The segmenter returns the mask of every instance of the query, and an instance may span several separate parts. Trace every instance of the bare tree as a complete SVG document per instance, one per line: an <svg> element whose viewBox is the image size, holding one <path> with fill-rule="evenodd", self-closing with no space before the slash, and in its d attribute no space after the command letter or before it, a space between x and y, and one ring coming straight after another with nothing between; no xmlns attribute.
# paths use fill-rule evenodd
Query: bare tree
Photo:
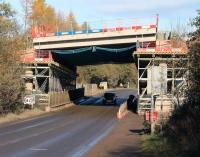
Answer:
<svg viewBox="0 0 200 157"><path fill-rule="evenodd" d="M29 40L30 36L29 33L30 35L31 24L32 26L30 19L31 14L32 12L32 8L33 0L21 0L21 5L23 10L24 24L25 40L26 44L26 48L28 48L30 44L29 45L30 41Z"/></svg>

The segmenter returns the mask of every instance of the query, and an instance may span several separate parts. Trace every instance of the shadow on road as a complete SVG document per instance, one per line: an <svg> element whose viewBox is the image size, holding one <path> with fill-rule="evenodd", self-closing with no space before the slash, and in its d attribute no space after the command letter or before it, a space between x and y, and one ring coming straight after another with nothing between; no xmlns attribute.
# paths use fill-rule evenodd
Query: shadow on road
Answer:
<svg viewBox="0 0 200 157"><path fill-rule="evenodd" d="M85 106L114 106L118 107L127 101L127 99L123 98L117 98L116 105L111 104L107 104L105 105L103 102L103 97L101 96L93 96L89 97L85 97L79 100L73 102L75 103L73 104Z"/></svg>
<svg viewBox="0 0 200 157"><path fill-rule="evenodd" d="M133 129L135 130L131 129L129 131L134 134L141 135L145 134L144 133L144 129Z"/></svg>
<svg viewBox="0 0 200 157"><path fill-rule="evenodd" d="M109 152L109 153L108 157L140 157L141 155L141 151L138 150L140 149L133 146L127 146L125 147L115 151Z"/></svg>

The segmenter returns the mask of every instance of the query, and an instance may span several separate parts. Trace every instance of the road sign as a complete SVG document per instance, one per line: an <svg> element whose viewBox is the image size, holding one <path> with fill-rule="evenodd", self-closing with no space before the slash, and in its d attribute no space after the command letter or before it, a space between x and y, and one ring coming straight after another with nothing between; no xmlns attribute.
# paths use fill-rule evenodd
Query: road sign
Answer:
<svg viewBox="0 0 200 157"><path fill-rule="evenodd" d="M29 105L33 106L35 103L35 95L27 95L25 96L23 101L25 105Z"/></svg>

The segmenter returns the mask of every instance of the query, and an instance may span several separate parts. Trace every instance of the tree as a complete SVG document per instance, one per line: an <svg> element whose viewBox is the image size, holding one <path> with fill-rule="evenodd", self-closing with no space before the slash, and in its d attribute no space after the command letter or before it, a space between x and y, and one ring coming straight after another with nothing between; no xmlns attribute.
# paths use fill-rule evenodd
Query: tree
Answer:
<svg viewBox="0 0 200 157"><path fill-rule="evenodd" d="M10 29L13 25L13 21L10 20L10 18L12 18L14 13L15 12L11 9L9 4L2 2L0 2L0 38L2 38L10 34L7 33L11 30Z"/></svg>
<svg viewBox="0 0 200 157"><path fill-rule="evenodd" d="M191 22L192 26L196 27L196 31L190 33L191 39L193 41L200 41L200 10L197 10L197 17L193 19L192 24Z"/></svg>
<svg viewBox="0 0 200 157"><path fill-rule="evenodd" d="M33 0L21 0L21 5L23 9L23 14L24 18L23 16L24 22L24 28L22 32L23 32L24 40L23 38L25 45L26 43L26 48L30 48L32 46L31 33L31 23L30 16L31 18L32 8Z"/></svg>
<svg viewBox="0 0 200 157"><path fill-rule="evenodd" d="M90 27L89 23L85 21L81 26L81 30L86 30L90 29Z"/></svg>
<svg viewBox="0 0 200 157"><path fill-rule="evenodd" d="M57 24L56 22L57 28L57 30L55 31L61 32L65 32L67 28L66 29L67 26L66 21L66 17L64 13L60 12L58 12L57 15L56 19L57 17Z"/></svg>
<svg viewBox="0 0 200 157"><path fill-rule="evenodd" d="M45 0L34 0L32 6L32 13L30 18L31 18L33 25L41 26L42 25L54 28L55 30L56 22L56 13L53 7L49 5L48 6L45 2Z"/></svg>
<svg viewBox="0 0 200 157"><path fill-rule="evenodd" d="M66 25L66 30L69 31L76 31L80 30L79 24L77 23L76 18L73 12L71 10L67 18Z"/></svg>
<svg viewBox="0 0 200 157"><path fill-rule="evenodd" d="M21 94L23 90L22 80L21 79L22 69L19 62L17 62L17 57L16 53L19 48L23 45L19 36L19 32L18 31L19 29L14 18L14 12L11 8L9 4L4 2L0 2L0 55L0 105L4 108L8 108L8 107L13 109L19 106L20 101L21 97Z"/></svg>
<svg viewBox="0 0 200 157"><path fill-rule="evenodd" d="M200 142L200 131L199 133L200 127L200 118L199 120L200 114L200 64L199 60L200 56L200 21L200 11L198 11L198 16L192 21L192 25L196 27L196 29L194 32L190 33L191 39L189 46L189 65L188 70L189 68L188 86L186 94L186 98L182 105L175 110L172 116L167 124L167 127L166 134L169 139L175 141L180 147L180 152L184 152L184 156L199 156L200 154L199 148Z"/></svg>
<svg viewBox="0 0 200 157"><path fill-rule="evenodd" d="M22 2L26 2L27 4L25 8L26 8L32 3L30 12L28 10L30 9L25 9L25 15L27 15L31 12L31 16L28 16L31 22L31 26L45 26L45 31L49 33L59 31L57 32L64 31L77 31L81 29L81 26L77 23L76 18L73 12L71 10L66 18L64 14L59 12L57 13L53 7L52 6L45 3L45 0L22 0Z"/></svg>
<svg viewBox="0 0 200 157"><path fill-rule="evenodd" d="M31 13L32 15L32 10L33 0L21 0L21 5L23 10L24 22L24 29L27 30L27 28L31 25L30 21Z"/></svg>
<svg viewBox="0 0 200 157"><path fill-rule="evenodd" d="M137 80L136 71L136 66L133 64L104 64L102 65L93 65L80 67L79 66L77 70L79 74L79 76L77 80L78 83L94 83L98 84L102 81L107 81L109 86L112 87L116 87L120 84L118 83L124 83L122 84L126 85L130 83L131 87L135 87L136 85Z"/></svg>

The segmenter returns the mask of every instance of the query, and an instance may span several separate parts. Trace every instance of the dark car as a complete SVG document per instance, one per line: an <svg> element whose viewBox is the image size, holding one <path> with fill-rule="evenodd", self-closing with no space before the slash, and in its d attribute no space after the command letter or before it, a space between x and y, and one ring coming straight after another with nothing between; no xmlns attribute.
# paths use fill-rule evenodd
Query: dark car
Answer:
<svg viewBox="0 0 200 157"><path fill-rule="evenodd" d="M116 105L117 98L116 93L112 92L108 92L104 93L104 95L103 104L107 105L108 104Z"/></svg>

